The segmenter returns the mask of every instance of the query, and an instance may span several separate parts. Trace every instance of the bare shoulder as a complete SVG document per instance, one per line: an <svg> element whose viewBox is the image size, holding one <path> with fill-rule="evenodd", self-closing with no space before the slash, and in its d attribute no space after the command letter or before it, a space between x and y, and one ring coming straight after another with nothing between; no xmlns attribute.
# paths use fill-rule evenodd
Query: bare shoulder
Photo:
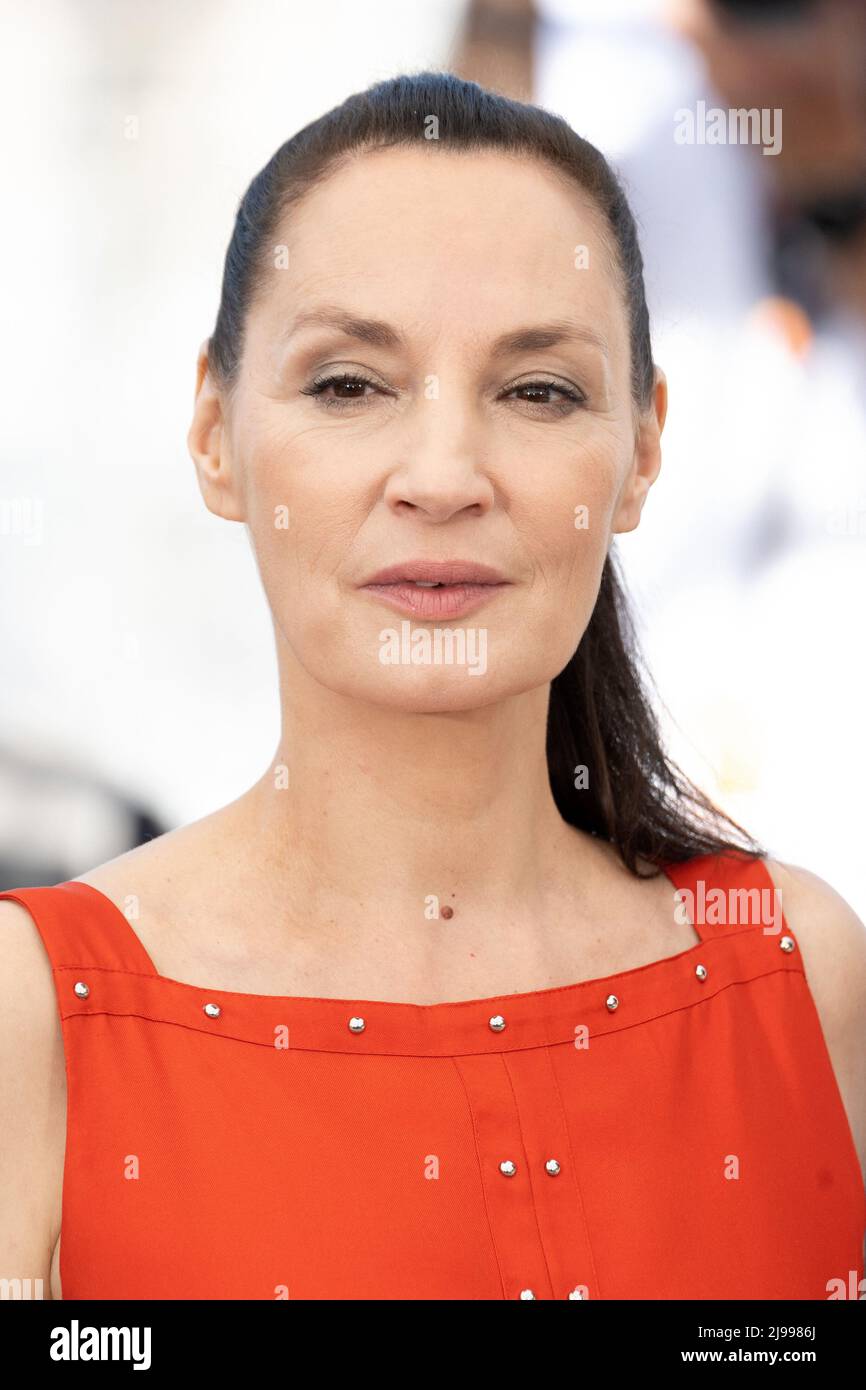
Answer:
<svg viewBox="0 0 866 1390"><path fill-rule="evenodd" d="M74 881L89 885L111 901L128 920L159 973L193 983L210 967L210 944L219 923L232 920L238 865L245 866L245 858L236 847L245 842L234 802L202 818L169 831L77 876Z"/></svg>
<svg viewBox="0 0 866 1390"><path fill-rule="evenodd" d="M214 812L203 818L168 831L78 875L74 881L90 885L112 899L122 908L129 897L135 897L155 915L180 901L188 884L194 884L199 891L218 856L217 844L223 822L231 810L229 806Z"/></svg>
<svg viewBox="0 0 866 1390"><path fill-rule="evenodd" d="M825 880L806 868L768 859L765 864L780 892L784 917L802 949L804 967L820 1013L822 1005L827 1013L825 1028L835 1032L845 1027L846 1021L859 1018L861 1029L866 1028L866 926L846 900Z"/></svg>
<svg viewBox="0 0 866 1390"><path fill-rule="evenodd" d="M121 911L125 911L131 897L152 899L154 887L170 875L169 864L171 856L163 842L167 836L162 836L95 866L79 874L71 881L89 885L114 902Z"/></svg>
<svg viewBox="0 0 866 1390"><path fill-rule="evenodd" d="M61 1297L52 1259L60 1234L66 1123L66 1063L62 1028L50 958L30 910L12 898L0 900L0 1181L0 1279L41 1281L41 1297ZM175 889L185 867L195 875L205 837L200 822L171 832L89 870L74 880L92 885L123 909L130 894L141 897L149 924L160 922L162 903ZM152 932L148 945L159 937Z"/></svg>
<svg viewBox="0 0 866 1390"><path fill-rule="evenodd" d="M0 902L0 1135L0 1277L15 1280L42 1280L43 1297L49 1297L51 1253L59 1231L65 1123L65 1068L62 1035L50 962L32 917L23 905L8 899Z"/></svg>
<svg viewBox="0 0 866 1390"><path fill-rule="evenodd" d="M0 1030L8 1030L11 1038L23 1027L27 1030L25 1041L34 1041L38 1033L48 1036L55 1033L55 995L50 961L30 912L23 904L11 899L0 900L0 1017Z"/></svg>
<svg viewBox="0 0 866 1390"><path fill-rule="evenodd" d="M805 974L817 1009L866 1180L866 926L846 900L821 877L802 867L767 859L767 869L780 892L784 916L801 949Z"/></svg>

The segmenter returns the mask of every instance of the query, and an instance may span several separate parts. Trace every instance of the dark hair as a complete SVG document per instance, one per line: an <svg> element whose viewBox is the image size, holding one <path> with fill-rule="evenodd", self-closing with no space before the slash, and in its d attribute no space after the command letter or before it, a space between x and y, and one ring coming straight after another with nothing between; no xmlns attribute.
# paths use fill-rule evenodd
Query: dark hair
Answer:
<svg viewBox="0 0 866 1390"><path fill-rule="evenodd" d="M603 155L559 117L539 107L512 100L448 73L426 71L385 80L353 95L286 141L253 179L241 201L226 256L218 318L208 346L209 367L223 390L230 394L237 379L247 313L267 281L274 240L288 210L351 157L366 151L402 146L501 151L543 161L587 194L602 214L614 263L619 269L629 321L633 402L640 411L651 406L655 378L641 254L635 223L621 184ZM613 843L631 872L639 875L641 858L657 868L702 854L737 852L762 856L766 851L690 782L664 751L653 707L643 681L641 660L613 548L605 560L597 602L578 648L562 672L552 680L547 733L547 757L552 792L561 815L569 823ZM588 785L576 790L575 773L581 764L587 767Z"/></svg>

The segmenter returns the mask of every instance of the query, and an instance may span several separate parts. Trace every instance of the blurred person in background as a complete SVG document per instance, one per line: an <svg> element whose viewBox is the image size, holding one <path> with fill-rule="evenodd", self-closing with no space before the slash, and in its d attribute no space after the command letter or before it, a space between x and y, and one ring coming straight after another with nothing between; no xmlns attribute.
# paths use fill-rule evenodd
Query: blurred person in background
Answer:
<svg viewBox="0 0 866 1390"><path fill-rule="evenodd" d="M665 697L666 734L680 761L710 786L723 804L793 856L808 854L866 910L866 863L853 850L861 818L850 761L865 775L863 743L852 737L866 679L866 658L856 632L866 593L866 222L866 6L855 0L549 0L519 6L524 26L512 22L513 5L470 4L467 20L487 35L483 63L470 45L460 46L459 70L529 83L535 100L559 110L612 158L629 190L642 231L648 296L661 352L683 396L666 435L665 474L650 503L676 542L662 546L652 527L634 535L620 557L638 606L645 651ZM779 110L781 141L776 155L747 144L679 144L674 137L677 114L705 108ZM724 657L683 653L681 633L707 613ZM829 689L836 714L806 742L812 712ZM710 693L704 682L707 660L716 660L720 684Z"/></svg>
<svg viewBox="0 0 866 1390"><path fill-rule="evenodd" d="M866 7L861 0L669 0L668 15L671 25L700 52L711 87L729 108L773 107L784 112L784 144L779 156L766 167L774 273L779 290L799 302L813 318L821 320L840 311L857 319L866 333Z"/></svg>

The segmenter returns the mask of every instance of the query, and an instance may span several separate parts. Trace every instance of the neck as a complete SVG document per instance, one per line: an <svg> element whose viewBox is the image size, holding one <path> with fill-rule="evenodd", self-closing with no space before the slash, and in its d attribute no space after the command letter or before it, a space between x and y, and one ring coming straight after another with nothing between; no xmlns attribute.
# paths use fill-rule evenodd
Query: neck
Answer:
<svg viewBox="0 0 866 1390"><path fill-rule="evenodd" d="M455 713L417 713L365 703L302 680L283 692L281 738L271 767L242 800L249 821L245 838L279 901L302 919L406 923L423 919L433 900L481 928L537 916L565 881L580 881L581 855L588 874L599 864L596 842L563 822L550 791L546 757L547 685L486 707Z"/></svg>

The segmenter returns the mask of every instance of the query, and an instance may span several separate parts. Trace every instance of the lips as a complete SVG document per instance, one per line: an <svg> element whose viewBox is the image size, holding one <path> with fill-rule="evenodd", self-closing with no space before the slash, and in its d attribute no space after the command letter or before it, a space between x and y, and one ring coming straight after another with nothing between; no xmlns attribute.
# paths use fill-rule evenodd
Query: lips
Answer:
<svg viewBox="0 0 866 1390"><path fill-rule="evenodd" d="M423 619L463 616L505 590L511 582L490 566L468 561L435 561L418 559L397 564L379 570L359 587L398 611Z"/></svg>

